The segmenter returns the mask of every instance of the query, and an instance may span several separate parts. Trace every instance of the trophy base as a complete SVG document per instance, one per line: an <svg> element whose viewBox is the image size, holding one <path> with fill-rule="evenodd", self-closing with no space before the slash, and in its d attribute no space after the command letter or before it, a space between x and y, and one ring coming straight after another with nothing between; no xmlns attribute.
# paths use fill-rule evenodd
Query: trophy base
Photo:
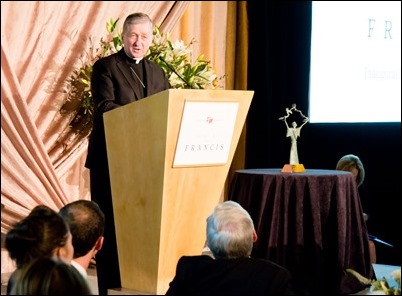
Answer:
<svg viewBox="0 0 402 296"><path fill-rule="evenodd" d="M281 172L284 173L296 173L305 172L305 169L303 164L295 164L293 165L289 164L285 164L282 169Z"/></svg>

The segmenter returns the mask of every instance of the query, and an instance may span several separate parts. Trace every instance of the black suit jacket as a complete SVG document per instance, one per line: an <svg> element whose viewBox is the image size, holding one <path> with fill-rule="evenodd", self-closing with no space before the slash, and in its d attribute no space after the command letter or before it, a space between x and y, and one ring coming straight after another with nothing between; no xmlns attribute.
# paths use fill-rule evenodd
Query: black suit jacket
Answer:
<svg viewBox="0 0 402 296"><path fill-rule="evenodd" d="M91 79L91 91L94 102L95 111L94 118L93 129L89 140L88 153L85 165L88 169L95 168L104 168L107 163L106 145L105 138L103 120L103 113L108 111L170 88L170 84L163 71L157 64L144 58L141 63L144 63L144 80L145 88L143 94L138 89L143 88L133 75L130 65L130 60L125 53L123 48L119 52L99 60L94 64Z"/></svg>
<svg viewBox="0 0 402 296"><path fill-rule="evenodd" d="M252 258L226 259L214 259L209 256L202 255L200 256L184 256L180 258L177 265L176 274L170 285L166 295L294 295L291 285L291 275L286 269L268 260Z"/></svg>

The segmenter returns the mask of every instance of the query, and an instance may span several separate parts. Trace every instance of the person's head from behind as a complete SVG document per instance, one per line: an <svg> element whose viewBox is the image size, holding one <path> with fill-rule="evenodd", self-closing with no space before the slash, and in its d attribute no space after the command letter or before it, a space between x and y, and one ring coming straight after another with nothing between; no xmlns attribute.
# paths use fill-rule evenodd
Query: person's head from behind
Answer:
<svg viewBox="0 0 402 296"><path fill-rule="evenodd" d="M365 176L365 170L362 162L358 156L352 154L348 154L340 158L336 166L336 170L348 171L352 173L354 176L358 186L359 186L364 182Z"/></svg>
<svg viewBox="0 0 402 296"><path fill-rule="evenodd" d="M66 205L60 209L59 213L69 225L73 239L72 240L74 248L74 258L82 257L92 251L93 255L101 249L104 237L103 236L105 225L105 218L104 214L96 202L85 200L77 200Z"/></svg>
<svg viewBox="0 0 402 296"><path fill-rule="evenodd" d="M64 220L59 214L47 206L43 205L38 205L27 216L15 224L14 227L7 232L5 240L5 246L9 253L11 260L12 258L15 262L18 269L29 263L33 260L40 257L58 257L68 263L72 261L74 249L72 243L72 238L68 224Z"/></svg>
<svg viewBox="0 0 402 296"><path fill-rule="evenodd" d="M144 57L153 41L153 30L154 26L152 21L148 15L143 13L134 13L127 16L123 25L122 37L124 49L127 55L132 58L140 58Z"/></svg>
<svg viewBox="0 0 402 296"><path fill-rule="evenodd" d="M252 219L247 211L236 202L232 201L226 201L215 206L213 213L207 218L207 244L215 258L228 258L226 259L236 258L249 257L252 251L253 245L257 238Z"/></svg>
<svg viewBox="0 0 402 296"><path fill-rule="evenodd" d="M75 268L58 259L54 259L46 257L40 257L23 267L17 277L11 291L10 295L91 295L91 292L87 282Z"/></svg>

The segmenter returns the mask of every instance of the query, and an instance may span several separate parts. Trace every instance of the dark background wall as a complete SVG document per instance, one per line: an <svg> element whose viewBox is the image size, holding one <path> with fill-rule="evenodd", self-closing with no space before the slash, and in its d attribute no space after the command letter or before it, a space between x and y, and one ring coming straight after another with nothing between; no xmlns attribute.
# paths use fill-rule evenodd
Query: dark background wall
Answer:
<svg viewBox="0 0 402 296"><path fill-rule="evenodd" d="M285 109L294 103L307 117L309 108L308 97L311 24L311 1L279 2L270 3L247 1L249 20L249 56L248 89L256 91L249 112L247 122L246 168L280 168L289 161L290 139L286 137L286 125L277 119L285 114ZM398 204L401 197L400 184L400 171L401 127L400 123L317 124L309 123L302 128L298 144L299 161L308 169L334 169L339 158L346 154L352 153L360 157L366 169L366 178L363 185L359 187L362 203L370 216L368 223L369 233L378 237L394 245L392 248L376 243L377 253L377 263L397 265L401 265L401 242L398 229L400 212ZM339 87L334 83L333 88ZM381 104L380 97L377 104Z"/></svg>

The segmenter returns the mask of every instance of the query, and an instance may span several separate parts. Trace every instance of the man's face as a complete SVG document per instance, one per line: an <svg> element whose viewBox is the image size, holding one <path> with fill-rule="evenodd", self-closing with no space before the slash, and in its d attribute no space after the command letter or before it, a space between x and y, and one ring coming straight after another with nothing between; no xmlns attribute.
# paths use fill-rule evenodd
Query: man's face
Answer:
<svg viewBox="0 0 402 296"><path fill-rule="evenodd" d="M133 24L129 26L126 32L124 33L123 38L124 49L129 56L133 58L141 58L145 55L149 48L152 43L153 39L152 25L148 21L143 23Z"/></svg>

